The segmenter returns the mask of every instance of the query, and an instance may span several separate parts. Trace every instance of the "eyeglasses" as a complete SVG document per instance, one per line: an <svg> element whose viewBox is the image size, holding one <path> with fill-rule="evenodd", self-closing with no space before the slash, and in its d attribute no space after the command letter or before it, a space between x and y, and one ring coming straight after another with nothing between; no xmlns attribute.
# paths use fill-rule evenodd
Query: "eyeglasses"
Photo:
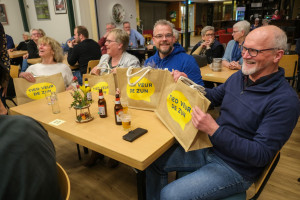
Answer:
<svg viewBox="0 0 300 200"><path fill-rule="evenodd" d="M259 54L257 53L260 53L264 51L274 50L277 48L272 48L259 50L251 48L246 48L248 47L241 46L241 51L243 56L246 52L247 50L249 54L251 57L255 57Z"/></svg>
<svg viewBox="0 0 300 200"><path fill-rule="evenodd" d="M214 32L213 34L205 34L205 36L211 36L211 37L215 36Z"/></svg>
<svg viewBox="0 0 300 200"><path fill-rule="evenodd" d="M173 34L167 34L165 35L159 34L153 37L157 38L155 39L161 40L165 37L167 39L171 39L173 36Z"/></svg>
<svg viewBox="0 0 300 200"><path fill-rule="evenodd" d="M117 42L116 41L108 40L105 41L109 44L113 42Z"/></svg>

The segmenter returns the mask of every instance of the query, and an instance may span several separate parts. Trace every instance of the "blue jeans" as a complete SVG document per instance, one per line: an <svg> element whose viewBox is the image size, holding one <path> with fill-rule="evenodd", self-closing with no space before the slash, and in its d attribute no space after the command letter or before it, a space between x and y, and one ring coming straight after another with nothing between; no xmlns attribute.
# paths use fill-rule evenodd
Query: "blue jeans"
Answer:
<svg viewBox="0 0 300 200"><path fill-rule="evenodd" d="M81 74L79 70L76 70L72 71L73 76L76 76L78 80L79 85L82 85L82 78Z"/></svg>
<svg viewBox="0 0 300 200"><path fill-rule="evenodd" d="M230 167L221 159L212 152L210 148L198 150L197 151L185 152L183 148L177 144L172 147L151 165L146 170L146 192L147 200L172 200L195 199L205 199L210 200L223 198L246 191L251 186L252 182L246 180L238 173ZM193 172L168 184L168 173L173 171L188 172Z"/></svg>
<svg viewBox="0 0 300 200"><path fill-rule="evenodd" d="M28 64L27 59L23 59L21 68L21 72L25 72L29 65Z"/></svg>

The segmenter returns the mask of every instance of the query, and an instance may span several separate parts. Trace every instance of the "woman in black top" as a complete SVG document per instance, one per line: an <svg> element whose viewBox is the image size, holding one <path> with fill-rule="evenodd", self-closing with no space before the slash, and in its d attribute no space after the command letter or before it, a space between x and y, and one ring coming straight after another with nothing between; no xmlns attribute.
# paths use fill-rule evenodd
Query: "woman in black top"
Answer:
<svg viewBox="0 0 300 200"><path fill-rule="evenodd" d="M191 52L191 55L205 55L207 59L207 63L209 64L212 63L214 57L215 58L222 58L224 53L224 48L222 44L219 41L215 40L215 38L214 27L210 26L205 26L202 30L201 32L202 40L195 45Z"/></svg>

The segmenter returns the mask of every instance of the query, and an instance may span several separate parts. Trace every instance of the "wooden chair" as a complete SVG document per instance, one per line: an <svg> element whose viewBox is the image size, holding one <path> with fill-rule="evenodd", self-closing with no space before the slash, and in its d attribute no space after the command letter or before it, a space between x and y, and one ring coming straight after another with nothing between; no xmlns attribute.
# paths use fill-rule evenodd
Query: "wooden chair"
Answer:
<svg viewBox="0 0 300 200"><path fill-rule="evenodd" d="M70 181L68 176L66 172L63 168L59 163L55 163L57 164L57 170L58 176L59 186L62 196L62 197L64 200L68 200L70 196Z"/></svg>
<svg viewBox="0 0 300 200"><path fill-rule="evenodd" d="M254 183L255 191L255 195L248 200L257 200L263 190L269 179L274 170L278 163L280 158L280 151L278 151L276 155L274 157L270 164L266 166L263 172L260 176L258 180ZM245 200L246 198L246 192L242 192L223 199L221 200ZM177 178L183 177L184 176L190 173L191 172L177 172L176 177Z"/></svg>
<svg viewBox="0 0 300 200"><path fill-rule="evenodd" d="M100 60L90 60L88 63L87 70L87 74L89 74L92 69L96 66L98 65L99 61Z"/></svg>
<svg viewBox="0 0 300 200"><path fill-rule="evenodd" d="M289 83L292 81L292 84L290 85L294 86L294 82L295 84L297 78L298 64L298 55L294 54L296 55L283 55L283 56L280 61L279 64L280 67L284 68L285 72L285 76Z"/></svg>

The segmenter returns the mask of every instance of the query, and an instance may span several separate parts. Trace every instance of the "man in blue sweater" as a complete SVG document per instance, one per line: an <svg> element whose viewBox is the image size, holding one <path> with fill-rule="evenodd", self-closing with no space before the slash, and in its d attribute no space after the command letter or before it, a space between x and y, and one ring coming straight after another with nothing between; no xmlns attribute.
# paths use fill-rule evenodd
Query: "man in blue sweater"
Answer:
<svg viewBox="0 0 300 200"><path fill-rule="evenodd" d="M208 114L203 112L197 107L193 108L192 122L197 129L208 134L213 147L189 152L184 152L183 148L177 145L173 146L146 170L147 200L156 199L221 199L247 190L258 177L289 138L298 120L300 109L298 96L285 79L284 74L284 69L279 67L278 64L287 46L287 38L285 33L279 28L275 26L264 26L256 29L249 33L242 47L241 52L244 60L242 70L235 73L223 84L212 89L207 89L207 97L215 106L221 106L220 115L216 121ZM187 171L191 173L167 185L167 173L173 171Z"/></svg>
<svg viewBox="0 0 300 200"><path fill-rule="evenodd" d="M149 66L156 67L164 69L166 68L170 71L175 71L173 72L175 80L179 78L179 76L185 76L187 77L196 83L200 85L204 85L200 71L200 70L196 61L191 55L186 54L185 50L181 45L177 43L173 33L173 24L168 21L164 20L158 20L155 24L153 34L154 34L153 39L154 44L157 49L156 53L145 61L145 66Z"/></svg>

